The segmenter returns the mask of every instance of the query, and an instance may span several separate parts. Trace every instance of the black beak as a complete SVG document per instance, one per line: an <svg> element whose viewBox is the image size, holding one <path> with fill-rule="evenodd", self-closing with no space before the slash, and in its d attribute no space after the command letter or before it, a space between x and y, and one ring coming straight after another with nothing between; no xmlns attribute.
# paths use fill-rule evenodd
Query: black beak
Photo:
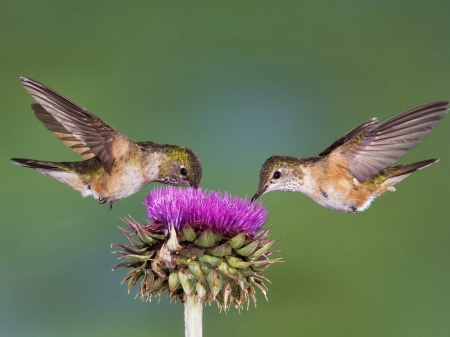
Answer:
<svg viewBox="0 0 450 337"><path fill-rule="evenodd" d="M194 188L197 189L199 188L200 184L200 177L195 177L195 176L191 178L189 175L189 185Z"/></svg>
<svg viewBox="0 0 450 337"><path fill-rule="evenodd" d="M260 196L265 192L268 187L268 185L265 185L263 189L255 193L256 194L252 197L251 202L253 202Z"/></svg>

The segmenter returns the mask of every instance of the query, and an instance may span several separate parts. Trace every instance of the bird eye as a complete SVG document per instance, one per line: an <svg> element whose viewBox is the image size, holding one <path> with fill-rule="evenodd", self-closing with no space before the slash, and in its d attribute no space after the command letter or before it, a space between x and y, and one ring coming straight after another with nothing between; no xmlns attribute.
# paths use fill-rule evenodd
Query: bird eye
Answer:
<svg viewBox="0 0 450 337"><path fill-rule="evenodd" d="M281 173L279 171L275 171L273 175L273 179L279 179L281 177Z"/></svg>
<svg viewBox="0 0 450 337"><path fill-rule="evenodd" d="M187 176L187 171L185 167L181 167L180 172L181 175L186 176Z"/></svg>

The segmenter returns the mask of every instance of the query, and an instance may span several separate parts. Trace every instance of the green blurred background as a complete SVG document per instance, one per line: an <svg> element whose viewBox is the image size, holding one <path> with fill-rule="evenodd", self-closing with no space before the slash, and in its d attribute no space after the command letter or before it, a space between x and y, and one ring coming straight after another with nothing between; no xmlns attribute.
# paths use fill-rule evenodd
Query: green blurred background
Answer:
<svg viewBox="0 0 450 337"><path fill-rule="evenodd" d="M29 76L63 93L136 141L146 140L182 145L194 149L204 165L202 188L225 191L245 198L256 191L260 166L272 154L312 157L362 121L375 116L385 120L411 108L437 100L450 99L450 3L446 1L153 1L105 2L20 1L2 1L0 8L1 115L0 126L1 155L0 336L183 336L183 305L169 302L167 297L148 303L141 302L120 283L126 271L110 272L116 261L109 244L127 241L117 227L128 213L142 222L147 217L141 201L155 183L115 205L111 212L91 198L82 199L77 191L31 170L12 166L7 159L15 157L60 161L79 160L78 156L51 135L30 112L31 96L20 86L19 75ZM286 262L269 267L269 302L259 293L257 309L220 313L214 304L204 310L204 336L450 336L450 230L448 192L450 121L449 117L400 163L440 157L440 163L417 173L397 186L397 193L389 193L379 199L364 213L350 215L327 210L301 194L274 192L260 198L270 211L271 238L282 238L274 245Z"/></svg>

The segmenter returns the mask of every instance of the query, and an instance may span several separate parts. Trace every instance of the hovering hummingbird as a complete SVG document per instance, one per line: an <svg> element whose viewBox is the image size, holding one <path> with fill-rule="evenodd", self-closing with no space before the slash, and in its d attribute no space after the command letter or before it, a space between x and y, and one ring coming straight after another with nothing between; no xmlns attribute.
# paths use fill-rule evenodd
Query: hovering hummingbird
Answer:
<svg viewBox="0 0 450 337"><path fill-rule="evenodd" d="M288 156L273 156L267 159L261 168L259 186L257 191L252 200L253 201L266 192L275 191L285 191L300 192L308 196L321 205L334 210L349 213L366 210L369 206L373 199L388 191L395 191L394 185L407 177L413 172L428 166L438 161L436 158L405 165L390 166L412 149L432 130L447 113L450 102L446 101L441 101L421 106L394 117L380 124L378 118L373 118L361 124L334 142L316 157L306 158L299 158Z"/></svg>
<svg viewBox="0 0 450 337"><path fill-rule="evenodd" d="M151 182L157 182L174 185L199 187L202 174L202 169L200 161L194 152L188 148L165 144L158 144L151 142L132 142L122 133L116 130L91 113L52 89L32 79L21 77L22 84L38 103L32 104L31 107L35 115L44 125L51 132L65 144L83 157L85 161L71 162L54 162L26 159L12 158L11 162L18 165L35 169L45 175L65 183L82 193L83 197L91 195L102 204L109 202L109 210L114 202L132 195Z"/></svg>

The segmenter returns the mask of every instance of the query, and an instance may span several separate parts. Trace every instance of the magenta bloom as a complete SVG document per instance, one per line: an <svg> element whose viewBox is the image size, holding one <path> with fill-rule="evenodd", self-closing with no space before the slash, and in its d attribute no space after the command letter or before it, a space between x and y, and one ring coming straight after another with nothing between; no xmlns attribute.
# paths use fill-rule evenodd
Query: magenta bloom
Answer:
<svg viewBox="0 0 450 337"><path fill-rule="evenodd" d="M215 231L222 233L236 234L243 231L253 234L260 229L267 219L268 213L261 203L257 202L253 202L231 195L226 192L222 195L220 192L210 191L204 191L192 188L184 189L175 188L170 186L153 189L147 197L144 203L147 208L148 217L154 221L168 225L173 225L176 230L180 230L187 224L191 226L208 227Z"/></svg>

